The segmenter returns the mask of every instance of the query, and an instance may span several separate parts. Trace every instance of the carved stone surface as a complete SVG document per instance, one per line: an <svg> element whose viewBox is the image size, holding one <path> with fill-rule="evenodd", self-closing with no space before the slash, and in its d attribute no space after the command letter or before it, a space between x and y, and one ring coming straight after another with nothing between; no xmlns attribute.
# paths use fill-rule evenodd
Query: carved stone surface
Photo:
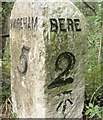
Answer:
<svg viewBox="0 0 103 120"><path fill-rule="evenodd" d="M13 107L13 111L16 112L19 118L82 118L82 112L84 104L85 74L86 56L86 22L84 17L80 11L75 7L75 5L68 0L32 0L30 3L29 0L25 0L23 3L22 0L17 0L14 5L11 15L10 21L11 27L10 31L11 45L11 84Z"/></svg>

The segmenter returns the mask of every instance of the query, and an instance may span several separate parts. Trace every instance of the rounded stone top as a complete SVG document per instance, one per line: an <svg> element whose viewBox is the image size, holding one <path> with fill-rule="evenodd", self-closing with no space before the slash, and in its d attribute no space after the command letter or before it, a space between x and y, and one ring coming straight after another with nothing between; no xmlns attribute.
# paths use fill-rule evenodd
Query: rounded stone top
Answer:
<svg viewBox="0 0 103 120"><path fill-rule="evenodd" d="M17 0L14 5L13 9L11 13L11 18L9 19L16 19L21 18L21 19L25 17L38 17L38 20L46 21L47 19L54 18L59 19L57 18L73 19L78 19L82 22L79 23L81 24L80 26L82 27L82 31L85 31L84 34L85 34L86 30L84 30L86 27L86 21L84 16L83 15L75 5L69 0L24 0L26 1L22 0ZM40 21L39 23L41 23Z"/></svg>
<svg viewBox="0 0 103 120"><path fill-rule="evenodd" d="M82 17L82 20L84 16L83 15L75 5L69 0L16 0L16 1L13 8L11 15L12 18L12 13L14 13L16 18L16 15L17 17L19 13L19 17L21 15L27 16L31 15L35 14L33 15L37 14L39 16L43 15L44 17L46 14L46 17L50 15L52 17L69 17L74 18L78 16L78 17Z"/></svg>

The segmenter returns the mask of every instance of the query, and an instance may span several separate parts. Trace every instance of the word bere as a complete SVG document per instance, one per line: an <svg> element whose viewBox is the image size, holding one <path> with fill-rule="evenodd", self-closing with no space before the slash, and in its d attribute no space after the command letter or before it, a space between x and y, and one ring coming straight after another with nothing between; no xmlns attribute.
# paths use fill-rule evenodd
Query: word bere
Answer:
<svg viewBox="0 0 103 120"><path fill-rule="evenodd" d="M57 19L54 18L50 19L51 28L50 29L51 32L62 32L75 31L81 31L80 24L80 20L79 19L75 19L73 20L69 18L59 18Z"/></svg>

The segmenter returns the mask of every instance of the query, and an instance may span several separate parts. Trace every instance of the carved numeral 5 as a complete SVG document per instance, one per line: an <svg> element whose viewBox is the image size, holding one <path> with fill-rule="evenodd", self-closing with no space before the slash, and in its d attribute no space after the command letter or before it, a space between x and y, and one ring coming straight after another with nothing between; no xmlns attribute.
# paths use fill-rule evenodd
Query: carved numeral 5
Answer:
<svg viewBox="0 0 103 120"><path fill-rule="evenodd" d="M17 67L19 74L24 75L26 74L28 67L28 63L27 59L26 54L29 52L30 48L26 46L23 46L22 49L21 54L19 58L19 59L21 63L22 64Z"/></svg>

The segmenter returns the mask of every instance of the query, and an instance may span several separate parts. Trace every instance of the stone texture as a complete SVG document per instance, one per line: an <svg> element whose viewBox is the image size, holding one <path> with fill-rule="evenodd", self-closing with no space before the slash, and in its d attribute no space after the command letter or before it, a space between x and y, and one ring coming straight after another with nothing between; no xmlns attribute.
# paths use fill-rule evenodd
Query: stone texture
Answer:
<svg viewBox="0 0 103 120"><path fill-rule="evenodd" d="M11 85L13 106L13 111L16 112L19 118L82 118L82 112L84 104L84 93L85 85L84 87L85 77L86 51L86 22L84 17L80 11L68 0L33 0L30 2L29 0L25 0L23 3L22 0L17 0L14 5L13 9L11 13L11 27L10 31L11 45L11 77L12 81ZM70 30L64 31L60 31L60 24L58 18L65 18L65 26L63 21L62 28L67 28L68 30L67 18L72 20L76 19L80 19L79 27L82 31ZM50 21L54 17L58 23L58 32L50 31L51 27ZM72 65L70 70L66 67L70 67L70 62ZM69 82L65 82L68 77ZM68 70L62 74L65 69ZM27 24L25 22L27 18ZM55 31L55 26L53 28ZM58 78L59 74L61 76ZM52 22L55 24L55 21ZM75 59L72 57L75 56ZM64 79L64 82L61 81ZM69 54L71 53L74 55Z"/></svg>

